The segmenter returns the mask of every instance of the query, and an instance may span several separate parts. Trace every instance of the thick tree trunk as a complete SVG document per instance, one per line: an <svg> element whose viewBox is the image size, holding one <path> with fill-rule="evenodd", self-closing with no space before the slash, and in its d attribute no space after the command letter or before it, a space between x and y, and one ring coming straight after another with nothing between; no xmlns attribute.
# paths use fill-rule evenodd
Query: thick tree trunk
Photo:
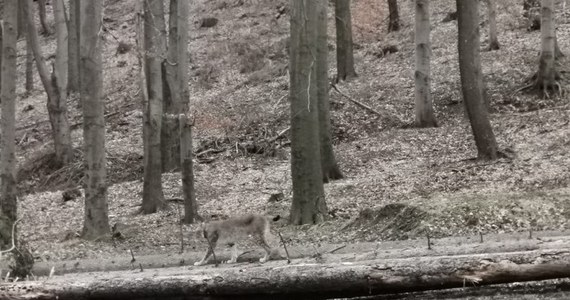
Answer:
<svg viewBox="0 0 570 300"><path fill-rule="evenodd" d="M323 178L323 182L329 182L329 180L335 180L343 178L343 176L335 157L332 142L329 97L328 62L327 22L328 18L327 10L328 6L327 2L322 1L318 2L317 46L316 66L317 78L317 88L318 108L319 128L320 144L321 166Z"/></svg>
<svg viewBox="0 0 570 300"><path fill-rule="evenodd" d="M85 203L85 213L83 231L83 237L89 239L95 239L110 232L108 213L106 173L105 136L104 103L102 95L103 90L102 79L102 39L99 34L102 24L102 0L80 1L80 18L81 22L80 31L80 95L82 104L84 120L83 124L85 147L86 172Z"/></svg>
<svg viewBox="0 0 570 300"><path fill-rule="evenodd" d="M291 36L290 59L290 86L291 120L291 165L293 192L290 223L295 224L313 224L322 221L327 211L322 180L319 135L317 85L317 75L316 64L317 50L316 43L317 33L316 29L317 21L317 2L322 0L316 1L291 1Z"/></svg>
<svg viewBox="0 0 570 300"><path fill-rule="evenodd" d="M415 95L415 125L419 127L437 127L437 122L434 113L432 101L431 88L430 62L431 54L430 31L429 6L429 0L415 0L415 42L416 46Z"/></svg>
<svg viewBox="0 0 570 300"><path fill-rule="evenodd" d="M17 218L17 195L15 174L16 170L15 142L16 104L17 55L17 32L18 0L5 0L3 10L2 60L0 101L1 99L0 128L0 215L3 217L0 226L4 228L10 228ZM0 237L0 245L11 245L12 233L9 231Z"/></svg>
<svg viewBox="0 0 570 300"><path fill-rule="evenodd" d="M145 103L144 113L146 118L143 126L146 131L144 140L145 146L145 158L143 191L142 212L146 214L153 213L160 209L164 208L166 204L164 198L161 179L162 162L161 159L161 134L163 107L163 92L162 59L165 54L165 47L166 43L165 38L164 9L162 0L149 0L144 2L144 38L146 66L145 72L148 94L148 102Z"/></svg>
<svg viewBox="0 0 570 300"><path fill-rule="evenodd" d="M500 49L500 45L498 39L497 29L496 14L496 0L485 0L488 9L489 33L489 41L488 49L489 51L496 50Z"/></svg>
<svg viewBox="0 0 570 300"><path fill-rule="evenodd" d="M39 16L42 29L41 33L46 35L50 35L51 31L47 23L46 8L46 0L38 0Z"/></svg>
<svg viewBox="0 0 570 300"><path fill-rule="evenodd" d="M335 0L335 14L336 36L336 46L337 76L337 81L346 80L357 76L355 71L353 49L352 29L351 12L350 4L352 0Z"/></svg>
<svg viewBox="0 0 570 300"><path fill-rule="evenodd" d="M164 94L163 106L165 117L163 117L163 122L161 130L161 149L162 171L167 172L179 167L180 161L179 127L177 123L178 116L182 111L182 104L179 77L178 75L180 66L178 54L180 53L179 47L188 47L180 42L181 34L188 34L179 29L179 23L183 21L178 12L179 0L170 0L168 45L167 58L164 62L163 84ZM175 118L167 118L165 114L170 114L176 116Z"/></svg>
<svg viewBox="0 0 570 300"><path fill-rule="evenodd" d="M68 86L68 91L75 92L79 91L79 32L80 34L79 26L80 22L79 17L79 0L69 0L69 13L68 26L69 30L68 45L68 79L69 77Z"/></svg>
<svg viewBox="0 0 570 300"><path fill-rule="evenodd" d="M479 18L478 13L479 5L478 1L464 0L456 0L458 16L458 44L460 75L461 79L463 98L472 129L480 159L496 159L498 156L498 148L489 119L487 108L484 102L483 95L483 81L480 60L479 47L480 49Z"/></svg>
<svg viewBox="0 0 570 300"><path fill-rule="evenodd" d="M389 19L388 32L398 31L400 28L400 20L398 8L397 0L387 0L389 9Z"/></svg>
<svg viewBox="0 0 570 300"><path fill-rule="evenodd" d="M556 76L557 78L557 71L555 67L556 39L554 17L554 0L542 0L541 21L541 52L539 60L539 66L536 81L536 86L544 90L545 94L548 95L548 90L557 90Z"/></svg>
<svg viewBox="0 0 570 300"><path fill-rule="evenodd" d="M485 254L466 256L442 256L400 259L382 259L347 263L341 262L322 264L315 263L287 264L283 261L267 263L263 265L251 265L246 268L227 265L216 268L177 268L154 270L154 275L131 271L94 274L87 276L80 276L73 274L53 277L46 281L24 281L7 284L3 297L27 296L30 300L34 296L38 299L112 299L143 298L149 295L164 297L209 297L213 295L222 298L278 297L306 299L323 298L340 298L452 288L477 288L482 285L561 278L570 277L570 248L563 251L559 250Z"/></svg>
<svg viewBox="0 0 570 300"><path fill-rule="evenodd" d="M29 40L36 62L36 66L48 98L47 104L48 112L53 134L55 153L55 165L62 166L70 162L73 157L73 153L71 141L70 127L67 115L66 87L67 75L64 67L62 71L62 64L66 64L67 47L66 38L67 34L65 26L64 20L59 20L64 23L56 23L57 36L56 37L57 41L56 60L54 72L50 75L46 62L41 52L38 36L32 11L28 9L33 7L31 1L27 1L27 23L29 30ZM60 17L64 17L62 7L58 14Z"/></svg>

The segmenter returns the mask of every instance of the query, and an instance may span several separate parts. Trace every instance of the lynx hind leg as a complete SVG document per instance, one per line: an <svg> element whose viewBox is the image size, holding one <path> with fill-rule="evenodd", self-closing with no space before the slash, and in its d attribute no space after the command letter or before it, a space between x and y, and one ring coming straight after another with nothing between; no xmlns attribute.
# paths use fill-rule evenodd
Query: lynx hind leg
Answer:
<svg viewBox="0 0 570 300"><path fill-rule="evenodd" d="M224 262L229 264L231 263L235 263L237 262L238 252L237 245L234 243L232 243L231 248L231 256L230 260Z"/></svg>

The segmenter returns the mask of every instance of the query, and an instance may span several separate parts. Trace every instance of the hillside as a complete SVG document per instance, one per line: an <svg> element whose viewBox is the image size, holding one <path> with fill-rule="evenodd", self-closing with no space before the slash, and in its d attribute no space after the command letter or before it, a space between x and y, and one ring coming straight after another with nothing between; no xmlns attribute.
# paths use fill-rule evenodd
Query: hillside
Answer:
<svg viewBox="0 0 570 300"><path fill-rule="evenodd" d="M528 32L518 1L498 1L498 21L501 50L481 53L484 77L491 100L493 129L505 158L492 162L475 161L476 151L468 122L464 116L457 60L457 22L441 22L454 8L454 1L444 0L432 3L432 87L439 129L411 129L413 117L413 1L399 1L403 27L400 32L387 34L387 7L383 0L353 0L353 10L356 66L359 78L338 85L345 94L374 108L381 116L366 112L331 89L332 115L336 154L346 178L326 185L326 199L331 219L317 226L287 226L281 223L276 226L291 245L308 245L423 238L428 231L432 237L545 230L568 231L570 214L570 102L567 95L546 99L517 91L537 68L539 32ZM199 212L207 218L218 218L246 212L287 215L291 197L287 135L273 143L265 142L287 128L289 119L287 57L288 16L275 17L285 0L193 0L191 16L191 108L196 120L195 134L197 161L195 173ZM169 210L146 216L135 214L142 199L142 116L138 91L136 52L116 53L119 42L135 45L133 0L107 0L105 6L105 28L104 78L107 121L107 143L110 219L129 228L126 240L115 242L89 242L76 238L82 227L83 198L63 202L62 190L80 185L82 165L82 134L76 96L70 102L77 161L72 166L59 170L50 169L51 139L44 94L38 79L34 93L23 96L24 42L20 44L17 118L20 172L20 192L21 236L29 242L38 261L86 258L107 258L111 255L128 255L129 248L138 254L169 254L178 251L179 236L178 211L174 202ZM557 35L561 50L570 54L570 26L568 15L559 15ZM165 195L170 198L180 197L180 175L172 172L163 176ZM187 249L206 249L205 243L193 235L197 225L185 226ZM329 9L331 77L335 76L334 20ZM200 19L214 16L220 21L214 28L200 28ZM41 39L47 56L54 52L53 36ZM486 46L486 23L483 18L482 47ZM383 53L385 46L397 46L397 53ZM568 57L559 62L564 75L567 71ZM267 202L272 194L283 194L279 201Z"/></svg>

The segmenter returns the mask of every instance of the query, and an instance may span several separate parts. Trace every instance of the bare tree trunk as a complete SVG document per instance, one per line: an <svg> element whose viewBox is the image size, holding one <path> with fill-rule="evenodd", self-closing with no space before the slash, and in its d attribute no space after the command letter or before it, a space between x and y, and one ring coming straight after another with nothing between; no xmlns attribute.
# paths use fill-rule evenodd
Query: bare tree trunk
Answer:
<svg viewBox="0 0 570 300"><path fill-rule="evenodd" d="M188 117L184 114L180 114L179 125L180 123L180 139L181 167L184 202L184 217L183 222L187 224L193 223L195 219L200 219L198 212L198 206L195 194L192 153L192 125Z"/></svg>
<svg viewBox="0 0 570 300"><path fill-rule="evenodd" d="M479 21L478 11L479 7L479 2L470 0L456 0L458 16L458 43L459 61L463 98L471 125L480 159L496 159L498 156L498 147L493 133L485 103L483 97L483 81L480 60L480 55L479 50L480 46Z"/></svg>
<svg viewBox="0 0 570 300"><path fill-rule="evenodd" d="M79 26L80 22L79 17L79 4L80 0L69 0L69 15L68 26L69 30L68 45L68 76L69 74L68 90L71 92L75 92L79 91L79 32L80 34Z"/></svg>
<svg viewBox="0 0 570 300"><path fill-rule="evenodd" d="M353 49L352 29L350 0L335 0L335 16L336 34L337 80L346 80L357 76L355 71Z"/></svg>
<svg viewBox="0 0 570 300"><path fill-rule="evenodd" d="M47 23L46 8L46 0L38 0L39 16L42 29L41 33L46 35L50 35L51 31Z"/></svg>
<svg viewBox="0 0 570 300"><path fill-rule="evenodd" d="M36 60L36 64L40 77L48 98L47 105L54 140L55 156L55 165L62 166L70 162L73 158L73 154L70 131L70 127L67 115L66 87L67 78L66 69L62 70L62 64L66 64L67 46L66 38L67 34L66 26L64 18L64 11L60 4L55 2L62 0L55 0L54 4L57 9L58 20L56 22L57 39L56 62L54 66L54 72L50 75L46 62L42 55L36 30L33 14L31 10L27 13L29 41ZM32 9L32 2L28 1L27 6Z"/></svg>
<svg viewBox="0 0 570 300"><path fill-rule="evenodd" d="M430 62L431 56L430 28L429 7L429 0L415 0L415 33L416 55L415 86L415 125L419 127L437 127L437 122L434 113L432 101L431 88Z"/></svg>
<svg viewBox="0 0 570 300"><path fill-rule="evenodd" d="M30 35L27 31L26 36L26 56L25 79L25 89L27 94L31 93L31 92L34 88L34 75L33 70L34 56L32 47L30 43L29 36ZM26 1L22 1L23 4ZM27 19L26 15L25 17L24 15L25 19Z"/></svg>
<svg viewBox="0 0 570 300"><path fill-rule="evenodd" d="M541 19L541 52L539 60L539 66L535 84L537 88L543 89L545 95L548 95L548 90L557 90L557 84L556 79L558 75L555 64L556 40L556 35L554 19L554 0L542 0Z"/></svg>
<svg viewBox="0 0 570 300"><path fill-rule="evenodd" d="M15 139L16 92L17 66L17 32L18 0L4 0L3 17L2 52L1 87L0 140L0 213L3 218L1 227L10 228L17 218L17 196L15 172L16 172ZM12 237L11 231L7 234L3 234L0 238L0 243L9 245Z"/></svg>
<svg viewBox="0 0 570 300"><path fill-rule="evenodd" d="M18 7L17 26L17 39L19 39L25 36L26 28L26 19L24 15L24 6L23 1L19 1L18 3Z"/></svg>
<svg viewBox="0 0 570 300"><path fill-rule="evenodd" d="M496 0L485 0L488 9L489 31L489 42L488 49L489 51L496 50L500 49L500 45L498 41L497 27L496 16Z"/></svg>
<svg viewBox="0 0 570 300"><path fill-rule="evenodd" d="M398 31L400 28L400 20L399 16L397 0L386 0L388 1L389 13L389 19L388 32Z"/></svg>
<svg viewBox="0 0 570 300"><path fill-rule="evenodd" d="M178 71L180 67L179 62L179 47L188 47L180 42L180 33L179 29L180 17L178 13L178 0L170 0L169 24L168 45L167 58L163 63L164 71L163 75L164 103L163 107L164 111L163 123L161 130L161 148L162 170L164 172L170 171L179 166L180 160L180 153L178 116L182 111L181 95ZM171 115L171 117L166 116Z"/></svg>
<svg viewBox="0 0 570 300"><path fill-rule="evenodd" d="M143 192L142 212L146 214L155 212L165 207L165 203L161 180L161 132L163 109L163 88L162 63L165 53L165 38L164 9L162 0L148 0L144 2L144 38L146 66L145 74L148 92L148 101L145 105L145 112L146 118L144 126L146 130L145 139L146 149L145 158Z"/></svg>
<svg viewBox="0 0 570 300"><path fill-rule="evenodd" d="M104 102L102 95L103 84L102 71L102 40L98 33L101 33L103 0L80 1L80 18L81 22L80 29L80 96L82 104L84 120L83 124L85 147L86 173L85 202L85 213L83 231L83 237L87 239L95 239L110 233L108 210L106 176L105 135Z"/></svg>
<svg viewBox="0 0 570 300"><path fill-rule="evenodd" d="M324 1L318 1L317 22L317 53L316 61L317 83L318 113L319 123L320 149L321 159L321 166L323 178L323 182L329 182L329 180L335 180L343 178L343 176L335 157L332 142L329 97L328 63L327 20L327 13L328 3Z"/></svg>
<svg viewBox="0 0 570 300"><path fill-rule="evenodd" d="M323 188L320 153L318 113L316 58L318 54L316 45L317 31L317 2L324 0L314 1L291 1L291 35L290 58L290 85L291 121L291 165L293 192L290 223L295 224L313 224L322 221L326 215L327 211Z"/></svg>

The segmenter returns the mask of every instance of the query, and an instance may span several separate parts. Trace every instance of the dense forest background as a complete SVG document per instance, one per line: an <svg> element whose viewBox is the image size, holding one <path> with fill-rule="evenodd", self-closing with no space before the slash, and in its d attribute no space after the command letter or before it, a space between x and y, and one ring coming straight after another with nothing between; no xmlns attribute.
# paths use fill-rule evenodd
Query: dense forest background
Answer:
<svg viewBox="0 0 570 300"><path fill-rule="evenodd" d="M290 245L302 245L421 238L428 233L433 237L545 230L568 230L570 214L569 99L566 94L546 96L519 90L537 70L541 31L530 31L520 1L496 1L500 50L487 52L486 7L481 5L481 57L484 80L490 101L491 120L502 157L491 162L479 161L462 101L457 54L457 22L444 20L455 10L455 1L432 1L430 14L432 25L432 95L439 128L414 129L414 1L398 1L401 24L399 31L388 32L388 3L375 0L353 0L352 9L357 78L339 84L330 91L333 138L337 159L346 178L324 185L330 219L318 225L288 226L285 222L276 225ZM190 107L195 120L194 130L196 191L200 214L208 220L249 212L271 215L289 215L292 195L288 136L282 132L289 126L288 61L289 16L283 14L287 1L203 1L192 1L190 16ZM83 258L105 258L115 255L176 253L180 246L180 176L177 172L163 174L163 188L170 208L151 215L138 215L142 194L143 158L142 115L138 77L139 63L135 49L135 0L104 2L103 93L105 101L109 215L111 226L120 230L124 238L108 242L79 239L83 220L83 197L67 197L67 191L80 187L83 174L82 121L77 95L71 94L68 101L75 161L61 169L51 165L53 151L44 90L38 83L29 95L24 90L25 40L18 42L17 123L17 146L20 237L28 242L37 262ZM569 50L569 15L561 9L556 9L557 39L563 54ZM204 250L208 245L193 235L198 225L182 225L188 249ZM334 8L329 8L330 78L335 74ZM55 41L53 36L39 36L47 60L53 59ZM566 75L567 56L559 58L560 74ZM353 104L346 96L372 107L375 113ZM53 26L52 5L47 5L48 26ZM211 28L206 18L215 18L219 21ZM568 81L562 76L559 83L567 90Z"/></svg>

